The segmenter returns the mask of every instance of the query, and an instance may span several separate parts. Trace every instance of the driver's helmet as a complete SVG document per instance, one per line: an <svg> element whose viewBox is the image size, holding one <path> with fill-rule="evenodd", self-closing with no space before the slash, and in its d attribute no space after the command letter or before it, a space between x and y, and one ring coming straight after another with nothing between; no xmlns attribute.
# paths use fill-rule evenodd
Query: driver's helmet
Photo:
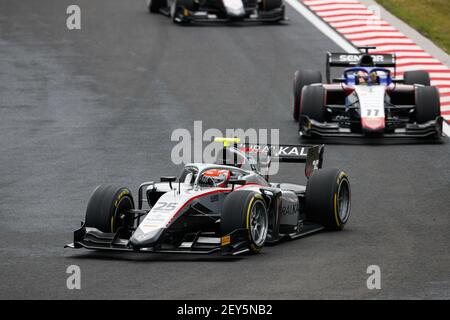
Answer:
<svg viewBox="0 0 450 320"><path fill-rule="evenodd" d="M231 174L230 170L224 169L210 169L205 171L204 171L201 177L199 182L200 186L205 187L226 187L230 178Z"/></svg>
<svg viewBox="0 0 450 320"><path fill-rule="evenodd" d="M370 72L371 83L374 84L379 84L380 82L379 76L378 75L376 71L372 71L374 72Z"/></svg>
<svg viewBox="0 0 450 320"><path fill-rule="evenodd" d="M367 72L362 71L358 71L355 76L356 80L356 84L361 85L367 85L369 80Z"/></svg>

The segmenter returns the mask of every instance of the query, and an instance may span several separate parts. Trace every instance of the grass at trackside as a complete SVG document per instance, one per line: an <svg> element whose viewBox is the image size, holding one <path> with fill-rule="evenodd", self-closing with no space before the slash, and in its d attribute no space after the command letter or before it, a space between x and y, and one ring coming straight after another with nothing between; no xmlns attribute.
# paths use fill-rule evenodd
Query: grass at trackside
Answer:
<svg viewBox="0 0 450 320"><path fill-rule="evenodd" d="M379 4L422 34L434 42L438 46L442 48L446 53L450 54L450 0L376 0Z"/></svg>

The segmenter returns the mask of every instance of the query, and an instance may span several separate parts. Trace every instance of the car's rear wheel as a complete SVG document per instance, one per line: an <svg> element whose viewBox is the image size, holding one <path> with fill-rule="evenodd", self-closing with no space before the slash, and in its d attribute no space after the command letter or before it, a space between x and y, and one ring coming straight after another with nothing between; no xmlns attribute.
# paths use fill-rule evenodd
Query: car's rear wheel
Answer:
<svg viewBox="0 0 450 320"><path fill-rule="evenodd" d="M268 215L266 205L261 195L255 192L241 190L230 193L224 200L220 223L222 235L226 235L238 229L248 229L250 244L249 248L251 253L258 253L264 245L267 236L268 228Z"/></svg>
<svg viewBox="0 0 450 320"><path fill-rule="evenodd" d="M128 188L114 185L99 185L93 192L88 203L85 218L85 226L95 228L103 232L114 233L121 227L124 231L133 225L133 218L125 212L135 208L131 192Z"/></svg>
<svg viewBox="0 0 450 320"><path fill-rule="evenodd" d="M308 180L305 197L305 209L308 219L324 226L329 230L342 230L347 222L350 214L350 185L347 174L343 171L336 169L321 169L315 171Z"/></svg>
<svg viewBox="0 0 450 320"><path fill-rule="evenodd" d="M427 87L416 87L416 121L419 123L424 123L429 121L434 120L440 115L440 98L439 93L436 87L429 86Z"/></svg>
<svg viewBox="0 0 450 320"><path fill-rule="evenodd" d="M305 70L299 70L295 72L293 85L294 99L294 103L293 116L296 121L300 120L299 119L300 110L302 95L302 91L305 86L316 83L322 83L322 78L321 73L317 71Z"/></svg>
<svg viewBox="0 0 450 320"><path fill-rule="evenodd" d="M404 74L404 83L410 85L418 84L426 86L430 86L430 80L429 73L425 71L421 70L418 70L414 71L406 71Z"/></svg>
<svg viewBox="0 0 450 320"><path fill-rule="evenodd" d="M147 0L147 4L149 12L152 13L159 13L161 8L167 6L167 0Z"/></svg>

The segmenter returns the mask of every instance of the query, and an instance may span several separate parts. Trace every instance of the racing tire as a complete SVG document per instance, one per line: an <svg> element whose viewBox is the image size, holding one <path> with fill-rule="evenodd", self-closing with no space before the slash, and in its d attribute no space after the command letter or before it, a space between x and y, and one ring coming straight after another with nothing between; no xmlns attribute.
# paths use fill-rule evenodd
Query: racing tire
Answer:
<svg viewBox="0 0 450 320"><path fill-rule="evenodd" d="M328 230L342 230L347 222L350 214L350 185L347 174L343 171L336 169L328 168L314 171L311 177L308 179L305 196L305 209L308 220L321 224Z"/></svg>
<svg viewBox="0 0 450 320"><path fill-rule="evenodd" d="M265 11L270 11L275 9L280 8L282 7L283 1L281 0L262 0L262 10Z"/></svg>
<svg viewBox="0 0 450 320"><path fill-rule="evenodd" d="M416 71L406 71L404 74L404 84L410 85L419 84L425 86L430 86L430 77L428 72L422 70L418 70Z"/></svg>
<svg viewBox="0 0 450 320"><path fill-rule="evenodd" d="M147 4L149 12L152 13L159 13L161 8L166 6L167 4L167 0L147 0Z"/></svg>
<svg viewBox="0 0 450 320"><path fill-rule="evenodd" d="M416 121L419 123L425 123L429 121L434 120L440 115L440 98L439 93L437 88L432 86L428 86L424 87L416 87L415 95L416 103Z"/></svg>
<svg viewBox="0 0 450 320"><path fill-rule="evenodd" d="M299 120L300 109L302 96L302 91L305 86L316 83L322 83L322 77L319 71L306 70L302 71L299 70L295 72L294 77L293 85L294 101L293 118L297 121Z"/></svg>
<svg viewBox="0 0 450 320"><path fill-rule="evenodd" d="M265 202L260 194L252 191L244 190L231 192L225 199L223 205L220 224L222 235L227 235L236 230L237 229L248 229L250 245L249 247L250 253L258 253L264 245L267 236L268 228L268 214Z"/></svg>
<svg viewBox="0 0 450 320"><path fill-rule="evenodd" d="M85 220L85 226L95 228L103 232L110 233L115 233L119 227L123 227L124 231L129 227L133 226L133 219L127 214L123 220L122 216L125 211L135 208L131 192L128 188L114 185L99 185L93 192L87 206Z"/></svg>
<svg viewBox="0 0 450 320"><path fill-rule="evenodd" d="M325 89L321 86L308 86L303 89L300 107L300 115L305 115L310 119L315 120L319 122L325 122L325 110L324 106L325 94Z"/></svg>

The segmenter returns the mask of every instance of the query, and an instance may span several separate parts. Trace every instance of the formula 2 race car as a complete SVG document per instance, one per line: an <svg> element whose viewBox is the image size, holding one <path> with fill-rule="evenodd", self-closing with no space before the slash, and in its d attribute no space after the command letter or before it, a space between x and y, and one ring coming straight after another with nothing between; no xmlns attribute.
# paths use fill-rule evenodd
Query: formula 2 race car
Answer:
<svg viewBox="0 0 450 320"><path fill-rule="evenodd" d="M176 23L202 22L209 21L223 22L234 21L276 22L286 20L285 15L285 6L283 0L147 0L149 13L161 13L171 18Z"/></svg>
<svg viewBox="0 0 450 320"><path fill-rule="evenodd" d="M205 254L220 252L224 255L236 255L244 253L256 253L267 243L274 243L284 239L292 239L325 229L332 230L341 230L347 222L350 214L350 184L346 172L335 169L321 169L323 160L323 146L299 146L285 145L281 146L238 144L238 138L215 138L224 144L216 162L212 164L196 163L186 165L178 178L170 176L161 177L161 183L147 182L140 185L138 193L137 210L130 189L109 185L101 185L94 190L88 203L84 224L74 232L74 242L65 247L104 250L169 253L186 253ZM308 179L306 186L287 183L271 183L261 172L263 166L270 167L272 160L282 162L305 162L305 173ZM143 209L143 204L148 204L149 209Z"/></svg>
<svg viewBox="0 0 450 320"><path fill-rule="evenodd" d="M320 72L305 70L300 70L295 73L294 80L294 119L299 121L299 134L303 137L364 136L440 138L442 134L443 118L440 113L440 98L437 88L430 85L430 78L426 71L406 71L402 80L395 78L396 71L395 54L369 54L369 50L375 47L361 47L365 52L361 54L337 53L327 53L327 61L326 70L327 84L322 84L322 78ZM344 70L343 77L331 80L330 67L351 67Z"/></svg>

